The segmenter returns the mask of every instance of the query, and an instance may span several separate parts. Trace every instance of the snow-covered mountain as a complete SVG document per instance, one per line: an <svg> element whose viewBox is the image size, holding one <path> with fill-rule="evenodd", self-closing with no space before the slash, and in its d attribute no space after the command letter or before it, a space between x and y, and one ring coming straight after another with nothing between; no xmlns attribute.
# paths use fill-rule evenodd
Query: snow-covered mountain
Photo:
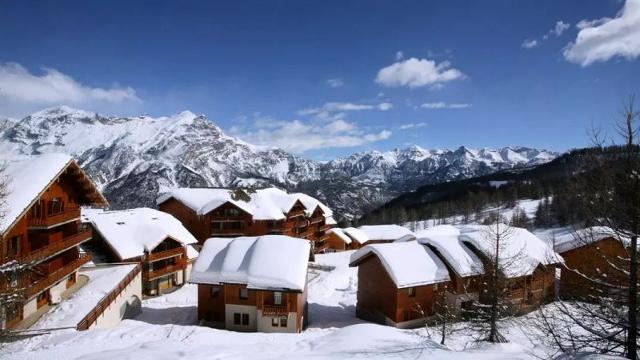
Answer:
<svg viewBox="0 0 640 360"><path fill-rule="evenodd" d="M501 169L539 164L553 159L557 154L552 152L521 147L473 150L462 147L456 150L426 150L417 146L385 152L372 151L359 153L324 163L315 162L281 150L257 147L224 134L221 129L205 117L187 111L168 117L153 118L148 116L130 117L109 117L64 106L40 111L17 121L3 121L0 127L0 152L5 156L13 156L54 152L65 152L77 158L79 163L102 189L114 208L153 205L157 195L162 189L177 186L257 186L276 185L291 190L305 191L322 199L338 213L346 217L359 214L387 200L397 193L411 190L420 185L485 174Z"/></svg>

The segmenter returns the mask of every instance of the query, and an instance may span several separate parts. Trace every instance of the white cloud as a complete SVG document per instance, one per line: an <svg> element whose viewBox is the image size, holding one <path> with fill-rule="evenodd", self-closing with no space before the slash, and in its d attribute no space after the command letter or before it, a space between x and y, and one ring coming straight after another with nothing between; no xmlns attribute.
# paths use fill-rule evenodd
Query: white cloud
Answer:
<svg viewBox="0 0 640 360"><path fill-rule="evenodd" d="M359 104L347 102L327 102L322 107L301 109L296 113L301 116L315 115L324 118L326 118L335 113L340 112L358 111L371 110L386 111L393 108L393 104L388 102L384 102L377 104Z"/></svg>
<svg viewBox="0 0 640 360"><path fill-rule="evenodd" d="M561 36L563 32L564 32L570 28L570 24L562 21L557 21L553 29L552 29L548 32L543 37L544 40L548 39L552 34L556 37L557 37Z"/></svg>
<svg viewBox="0 0 640 360"><path fill-rule="evenodd" d="M457 69L451 67L451 65L447 60L437 64L434 60L411 58L410 59L399 61L381 69L379 71L375 80L379 84L390 87L399 87L404 86L414 88L426 86L441 87L443 84L451 81L465 78L465 75Z"/></svg>
<svg viewBox="0 0 640 360"><path fill-rule="evenodd" d="M236 126L230 129L231 134L244 140L257 145L278 147L291 152L300 153L312 150L331 148L348 147L358 146L387 139L393 134L390 130L384 130L377 132L368 132L360 128L356 124L340 119L328 122L320 121L314 121L304 122L299 120L283 121L262 118L255 121L253 126L245 127Z"/></svg>
<svg viewBox="0 0 640 360"><path fill-rule="evenodd" d="M333 88L336 88L344 86L344 83L342 79L338 78L332 78L327 80L326 81L327 85Z"/></svg>
<svg viewBox="0 0 640 360"><path fill-rule="evenodd" d="M54 69L44 68L44 73L40 75L33 74L21 65L17 63L0 64L0 98L14 102L41 105L65 103L80 104L94 102L100 102L119 103L127 101L139 101L134 89L127 87L113 87L108 89L88 86L81 84L69 76Z"/></svg>
<svg viewBox="0 0 640 360"><path fill-rule="evenodd" d="M395 60L398 61L402 60L404 57L404 53L401 51L397 51L395 56Z"/></svg>
<svg viewBox="0 0 640 360"><path fill-rule="evenodd" d="M521 47L527 49L531 49L536 47L542 44L542 42L548 40L551 36L560 37L564 32L570 28L570 24L566 22L562 21L557 21L552 29L550 29L547 33L542 36L540 40L534 39L525 39L521 45Z"/></svg>
<svg viewBox="0 0 640 360"><path fill-rule="evenodd" d="M465 103L450 103L450 104L443 102L433 102L429 103L425 103L419 106L422 108L427 109L459 109L468 108L472 106L471 104Z"/></svg>
<svg viewBox="0 0 640 360"><path fill-rule="evenodd" d="M604 62L618 56L631 60L640 56L640 0L627 0L623 8L615 18L605 18L594 20L583 20L577 24L579 31L575 41L568 44L563 53L565 59L571 62L580 64L584 67L596 62Z"/></svg>
<svg viewBox="0 0 640 360"><path fill-rule="evenodd" d="M427 126L427 123L425 122L419 122L417 123L409 123L401 125L397 128L400 130L407 130Z"/></svg>

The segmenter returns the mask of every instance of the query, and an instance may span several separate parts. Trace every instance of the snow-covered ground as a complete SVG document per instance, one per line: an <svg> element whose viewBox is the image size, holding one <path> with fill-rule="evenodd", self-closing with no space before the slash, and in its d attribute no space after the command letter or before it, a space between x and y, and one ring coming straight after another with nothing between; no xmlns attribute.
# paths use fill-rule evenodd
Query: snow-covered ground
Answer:
<svg viewBox="0 0 640 360"><path fill-rule="evenodd" d="M447 346L441 346L436 331L425 329L403 330L367 323L355 317L357 282L357 269L348 267L350 252L317 255L316 264L335 266L334 270L322 270L314 266L309 273L309 296L310 326L301 334L239 333L196 326L197 291L195 285L187 285L172 293L143 301L143 313L134 320L126 320L114 329L96 329L80 332L73 330L60 330L2 345L0 349L0 359L11 359L183 359L279 359L283 358L310 359L378 358L395 359L526 359L546 353L546 349L535 347L527 337L527 329L521 324L505 323L505 332L511 343L494 345L474 343L469 335L462 331L454 334L447 340Z"/></svg>

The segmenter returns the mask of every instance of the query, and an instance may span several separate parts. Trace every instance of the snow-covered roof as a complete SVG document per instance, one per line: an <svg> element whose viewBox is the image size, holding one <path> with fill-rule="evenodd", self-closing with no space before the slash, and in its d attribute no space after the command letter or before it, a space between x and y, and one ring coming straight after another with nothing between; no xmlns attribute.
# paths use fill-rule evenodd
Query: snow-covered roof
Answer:
<svg viewBox="0 0 640 360"><path fill-rule="evenodd" d="M248 288L256 289L304 291L306 285L308 262L310 247L309 241L282 235L265 235L257 237L211 238L206 241L192 269L190 282L202 284L214 284L231 283L246 284Z"/></svg>
<svg viewBox="0 0 640 360"><path fill-rule="evenodd" d="M341 240L346 244L350 244L352 243L352 239L346 234L344 233L343 229L337 228L332 228L327 231L327 234L331 234L332 233L334 234Z"/></svg>
<svg viewBox="0 0 640 360"><path fill-rule="evenodd" d="M439 225L433 226L429 228L417 231L413 234L419 239L424 237L439 236L456 236L460 234L460 229L452 225L448 225Z"/></svg>
<svg viewBox="0 0 640 360"><path fill-rule="evenodd" d="M607 238L612 238L619 241L623 244L630 244L630 239L622 234L618 234L612 228L601 226L596 226L574 231L567 231L560 235L556 235L552 238L556 252L561 253L579 248Z"/></svg>
<svg viewBox="0 0 640 360"><path fill-rule="evenodd" d="M106 211L102 213L91 213L86 215L96 230L122 260L129 259L144 255L145 252L150 252L164 240L170 238L184 245L198 243L191 233L183 226L181 222L171 215L154 209L146 208L137 208L128 210L116 211Z"/></svg>
<svg viewBox="0 0 640 360"><path fill-rule="evenodd" d="M49 185L54 180L61 175L64 170L70 165L75 164L72 158L65 154L52 153L34 156L29 156L13 159L5 159L6 163L5 175L7 182L7 193L4 209L5 213L0 219L0 234L5 233L22 215ZM93 191L97 194L96 198L91 200L102 205L107 205L106 201L99 193L92 182L85 176L85 180L91 184ZM82 171L78 166L78 171Z"/></svg>
<svg viewBox="0 0 640 360"><path fill-rule="evenodd" d="M413 233L408 229L404 227L398 225L392 224L387 225L367 225L357 228L368 237L368 241L393 240L400 239L407 236L413 236Z"/></svg>
<svg viewBox="0 0 640 360"><path fill-rule="evenodd" d="M337 225L337 221L332 217L334 216L327 216L325 220L325 224L328 225Z"/></svg>
<svg viewBox="0 0 640 360"><path fill-rule="evenodd" d="M347 235L354 241L355 241L360 244L363 244L370 240L369 239L367 235L359 229L353 227L349 227L342 230Z"/></svg>
<svg viewBox="0 0 640 360"><path fill-rule="evenodd" d="M325 205L318 200L308 195L300 193L289 194L282 190L275 188L268 188L251 191L245 191L245 196L234 196L241 190L204 188L177 188L164 193L157 198L158 205L173 197L200 215L204 215L226 203L230 203L250 214L256 220L280 220L285 219L286 215L298 200L302 203L308 216L318 207L321 208L327 218L332 216L332 211Z"/></svg>
<svg viewBox="0 0 640 360"><path fill-rule="evenodd" d="M562 257L554 251L550 245L527 230L522 228L512 227L501 223L498 227L498 232L503 233L499 253L500 261L507 266L502 269L507 277L517 277L531 275L539 265L550 265L563 262ZM495 254L495 239L491 236L495 232L495 225L488 226L480 225L468 225L460 228L461 236L458 238L463 241L468 242L480 251L488 256Z"/></svg>
<svg viewBox="0 0 640 360"><path fill-rule="evenodd" d="M475 254L467 246L463 244L458 235L444 234L437 234L437 231L433 231L436 235L419 236L416 241L421 244L430 245L437 249L444 259L460 277L464 277L484 274L484 267L480 258Z"/></svg>
<svg viewBox="0 0 640 360"><path fill-rule="evenodd" d="M402 288L425 285L442 282L450 280L449 274L445 265L429 248L414 241L409 242L405 242L378 244L370 244L365 246L352 254L350 258L350 266L355 266L368 255L374 255L378 257L389 275L398 288Z"/></svg>

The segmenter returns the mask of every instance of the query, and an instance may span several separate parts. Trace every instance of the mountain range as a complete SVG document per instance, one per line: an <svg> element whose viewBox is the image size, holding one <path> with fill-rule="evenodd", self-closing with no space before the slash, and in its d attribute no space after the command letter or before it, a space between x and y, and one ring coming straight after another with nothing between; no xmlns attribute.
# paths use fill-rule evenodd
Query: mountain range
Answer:
<svg viewBox="0 0 640 360"><path fill-rule="evenodd" d="M473 177L516 167L529 167L548 162L559 155L554 152L525 147L508 147L497 149L472 149L461 147L455 150L428 150L415 146L385 152L373 151L362 152L327 162L316 162L280 149L255 146L225 134L218 126L204 116L185 111L172 116L155 118L150 116L122 117L105 116L92 112L62 106L38 111L19 120L0 120L0 152L6 157L54 152L63 152L72 155L98 185L114 208L153 206L158 193L167 188L179 186L244 187L278 186L291 191L301 191L317 197L334 209L341 219L350 219L376 207L400 193L411 191L423 185Z"/></svg>

